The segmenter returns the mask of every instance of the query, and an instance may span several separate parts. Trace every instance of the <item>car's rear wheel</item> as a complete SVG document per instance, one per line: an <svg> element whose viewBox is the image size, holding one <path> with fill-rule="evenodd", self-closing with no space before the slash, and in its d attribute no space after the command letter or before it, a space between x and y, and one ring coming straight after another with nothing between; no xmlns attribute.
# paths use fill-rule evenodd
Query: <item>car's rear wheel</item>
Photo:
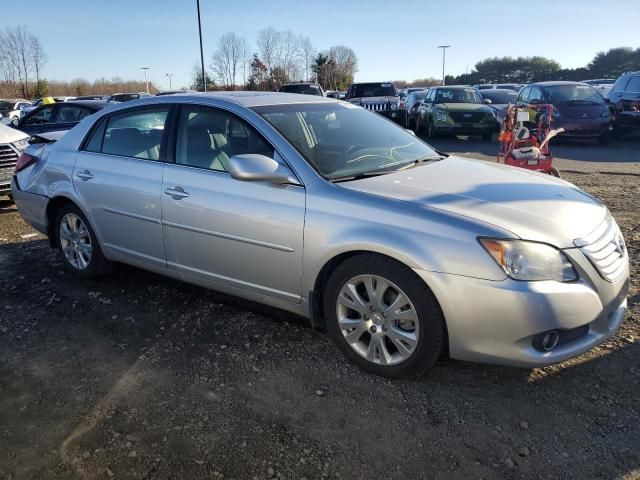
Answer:
<svg viewBox="0 0 640 480"><path fill-rule="evenodd" d="M427 127L427 137L430 138L435 138L437 134L432 120L428 120Z"/></svg>
<svg viewBox="0 0 640 480"><path fill-rule="evenodd" d="M112 263L104 257L94 232L86 218L79 208L72 204L66 204L58 211L55 224L56 240L63 261L68 270L78 277L89 278L106 274L112 269Z"/></svg>
<svg viewBox="0 0 640 480"><path fill-rule="evenodd" d="M439 306L431 291L411 269L389 258L373 254L361 254L348 259L335 270L329 280L324 302L324 308L328 329L335 343L352 362L368 372L390 377L403 377L422 373L434 364L443 352L445 341L445 328L444 319Z"/></svg>

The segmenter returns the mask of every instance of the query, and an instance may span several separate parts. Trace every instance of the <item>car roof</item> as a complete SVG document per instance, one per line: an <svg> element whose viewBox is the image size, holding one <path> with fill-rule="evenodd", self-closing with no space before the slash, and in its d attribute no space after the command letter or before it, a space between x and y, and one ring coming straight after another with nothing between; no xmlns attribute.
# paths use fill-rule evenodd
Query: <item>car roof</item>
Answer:
<svg viewBox="0 0 640 480"><path fill-rule="evenodd" d="M553 86L574 85L582 85L582 82L570 81L546 81L544 82L537 82L529 84L528 86L537 86L544 87Z"/></svg>
<svg viewBox="0 0 640 480"><path fill-rule="evenodd" d="M180 100L205 102L209 99L213 100L217 99L235 103L249 108L259 106L308 103L331 102L343 104L341 101L328 97L314 96L291 93L269 92L239 91L221 91L219 92L193 93L177 94L166 96L145 98L139 101L138 105L153 103L162 99L167 99L167 101L173 101Z"/></svg>
<svg viewBox="0 0 640 480"><path fill-rule="evenodd" d="M518 94L519 93L511 89L501 89L495 88L497 89L485 89L478 91L481 95L485 94L502 93L502 92L514 94Z"/></svg>
<svg viewBox="0 0 640 480"><path fill-rule="evenodd" d="M444 88L451 89L465 89L474 88L468 85L441 85L439 86L434 86L429 88L438 89Z"/></svg>

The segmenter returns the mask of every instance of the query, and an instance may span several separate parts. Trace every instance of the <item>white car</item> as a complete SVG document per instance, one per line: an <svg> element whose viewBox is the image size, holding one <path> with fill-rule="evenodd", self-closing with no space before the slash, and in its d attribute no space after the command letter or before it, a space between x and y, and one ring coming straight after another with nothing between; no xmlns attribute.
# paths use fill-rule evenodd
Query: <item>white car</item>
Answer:
<svg viewBox="0 0 640 480"><path fill-rule="evenodd" d="M19 119L21 116L21 111L25 108L32 106L31 102L21 99L4 99L0 101L0 114L2 115L3 123L10 123L14 119Z"/></svg>
<svg viewBox="0 0 640 480"><path fill-rule="evenodd" d="M15 169L16 162L20 154L28 145L29 136L23 132L7 126L0 124L0 196L10 194L11 179Z"/></svg>

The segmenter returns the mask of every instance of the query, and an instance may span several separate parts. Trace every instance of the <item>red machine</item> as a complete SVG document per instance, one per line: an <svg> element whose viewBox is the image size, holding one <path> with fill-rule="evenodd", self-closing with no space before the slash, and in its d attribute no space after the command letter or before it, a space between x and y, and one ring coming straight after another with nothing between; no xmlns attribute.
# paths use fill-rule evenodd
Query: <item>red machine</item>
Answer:
<svg viewBox="0 0 640 480"><path fill-rule="evenodd" d="M559 177L559 171L553 167L553 160L549 147L549 140L565 130L561 129L551 130L551 122L553 111L553 106L548 104L531 104L524 107L519 107L515 105L509 105L503 122L501 126L499 135L500 149L497 156L497 162L509 165L542 172Z"/></svg>

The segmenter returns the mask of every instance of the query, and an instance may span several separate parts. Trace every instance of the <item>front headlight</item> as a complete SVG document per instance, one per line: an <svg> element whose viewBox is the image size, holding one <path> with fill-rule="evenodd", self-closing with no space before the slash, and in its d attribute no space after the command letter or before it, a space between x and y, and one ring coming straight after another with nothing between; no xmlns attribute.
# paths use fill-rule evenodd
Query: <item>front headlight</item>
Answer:
<svg viewBox="0 0 640 480"><path fill-rule="evenodd" d="M21 151L25 150L29 145L29 139L27 138L25 139L23 139L13 142L14 147Z"/></svg>
<svg viewBox="0 0 640 480"><path fill-rule="evenodd" d="M574 281L578 278L573 266L566 256L559 250L551 246L541 243L519 240L503 240L484 238L479 238L480 243L504 271L508 275L515 280L530 281L552 280L562 282Z"/></svg>
<svg viewBox="0 0 640 480"><path fill-rule="evenodd" d="M443 110L436 110L436 120L442 122L447 120L447 112Z"/></svg>

